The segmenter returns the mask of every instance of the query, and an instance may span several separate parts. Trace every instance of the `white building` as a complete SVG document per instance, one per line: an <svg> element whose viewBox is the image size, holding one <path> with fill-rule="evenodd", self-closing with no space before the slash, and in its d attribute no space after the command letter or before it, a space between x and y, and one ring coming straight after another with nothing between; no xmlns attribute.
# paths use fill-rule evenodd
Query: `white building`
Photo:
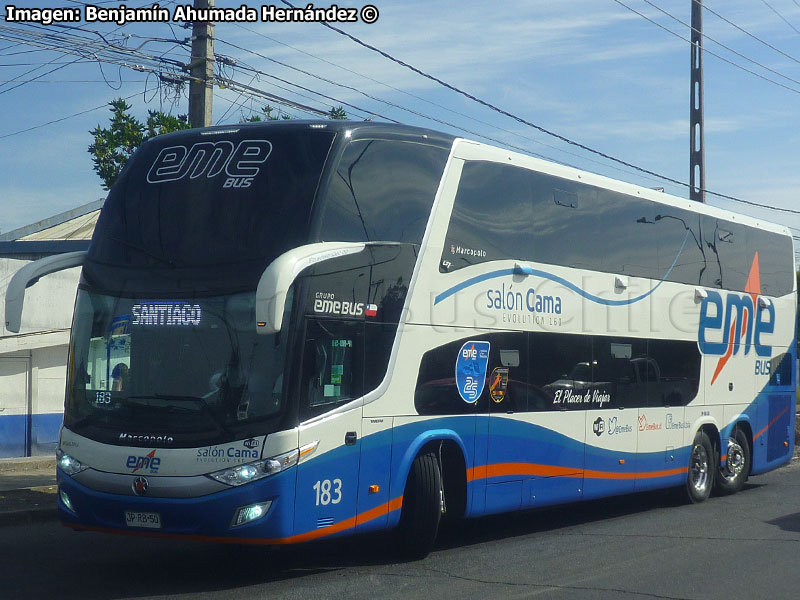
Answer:
<svg viewBox="0 0 800 600"><path fill-rule="evenodd" d="M20 333L9 333L5 327L4 301L7 286L14 273L28 262L53 254L87 249L103 200L91 203L13 231L0 235L0 383L0 458L45 455L54 453L63 414L69 332L80 269L76 268L46 276L27 290Z"/></svg>

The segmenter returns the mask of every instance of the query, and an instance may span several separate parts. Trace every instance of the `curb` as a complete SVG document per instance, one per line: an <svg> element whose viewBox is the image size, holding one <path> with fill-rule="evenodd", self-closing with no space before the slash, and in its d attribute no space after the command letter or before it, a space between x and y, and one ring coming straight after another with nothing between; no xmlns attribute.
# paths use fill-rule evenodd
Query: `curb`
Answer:
<svg viewBox="0 0 800 600"><path fill-rule="evenodd" d="M26 525L54 520L58 518L57 497L57 489L56 485L0 491L0 527Z"/></svg>
<svg viewBox="0 0 800 600"><path fill-rule="evenodd" d="M11 473L23 471L55 470L55 456L44 456L42 457L10 458L4 458L0 459L0 473Z"/></svg>

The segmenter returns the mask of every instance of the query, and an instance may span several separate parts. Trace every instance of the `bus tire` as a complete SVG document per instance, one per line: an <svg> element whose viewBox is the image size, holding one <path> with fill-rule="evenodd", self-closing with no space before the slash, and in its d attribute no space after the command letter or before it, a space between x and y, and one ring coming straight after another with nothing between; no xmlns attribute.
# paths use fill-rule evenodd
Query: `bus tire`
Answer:
<svg viewBox="0 0 800 600"><path fill-rule="evenodd" d="M403 557L410 559L421 559L427 556L432 549L436 538L441 517L442 493L441 475L438 460L435 452L430 451L416 457L411 467L404 492L400 522L398 528L398 547Z"/></svg>
<svg viewBox="0 0 800 600"><path fill-rule="evenodd" d="M749 475L751 464L751 453L747 437L740 428L736 427L729 439L725 464L718 464L715 474L715 491L722 495L734 494L742 488Z"/></svg>
<svg viewBox="0 0 800 600"><path fill-rule="evenodd" d="M709 496L713 487L715 470L714 466L716 454L708 435L701 429L696 435L690 451L689 465L686 483L686 489L689 500L693 503L704 502Z"/></svg>

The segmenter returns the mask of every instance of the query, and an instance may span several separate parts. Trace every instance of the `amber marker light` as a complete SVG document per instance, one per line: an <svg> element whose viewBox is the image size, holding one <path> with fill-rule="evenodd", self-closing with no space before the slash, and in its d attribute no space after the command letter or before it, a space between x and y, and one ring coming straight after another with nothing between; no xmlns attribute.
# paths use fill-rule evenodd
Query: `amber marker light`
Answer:
<svg viewBox="0 0 800 600"><path fill-rule="evenodd" d="M374 484L369 486L368 490L370 494L378 493L380 490L380 486Z"/></svg>
<svg viewBox="0 0 800 600"><path fill-rule="evenodd" d="M299 449L299 457L301 460L315 452L319 444L318 440L304 446Z"/></svg>

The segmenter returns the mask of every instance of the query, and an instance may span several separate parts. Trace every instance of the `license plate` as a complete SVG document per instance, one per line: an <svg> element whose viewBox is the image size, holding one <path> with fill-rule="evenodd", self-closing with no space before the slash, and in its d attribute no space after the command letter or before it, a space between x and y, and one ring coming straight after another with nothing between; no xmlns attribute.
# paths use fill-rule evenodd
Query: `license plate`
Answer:
<svg viewBox="0 0 800 600"><path fill-rule="evenodd" d="M130 527L153 528L157 529L161 528L160 513L125 511L126 526Z"/></svg>

